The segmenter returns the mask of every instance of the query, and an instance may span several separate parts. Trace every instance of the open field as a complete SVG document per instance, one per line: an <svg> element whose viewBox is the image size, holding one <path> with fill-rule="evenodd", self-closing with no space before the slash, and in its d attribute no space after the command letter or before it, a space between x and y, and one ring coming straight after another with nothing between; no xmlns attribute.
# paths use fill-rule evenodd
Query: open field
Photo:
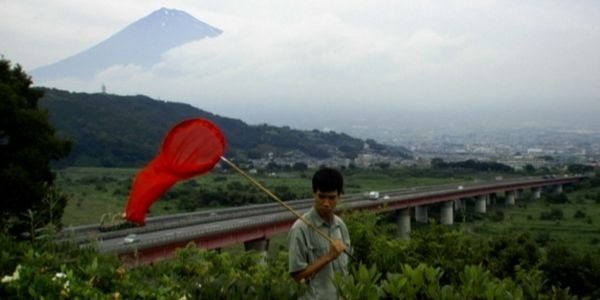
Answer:
<svg viewBox="0 0 600 300"><path fill-rule="evenodd" d="M68 202L62 219L64 226L73 226L87 224L99 223L103 215L108 214L116 215L123 211L127 201L133 178L140 169L114 168L65 168L57 171L56 185L68 196ZM344 172L346 183L346 193L358 193L373 190L384 190L470 181L471 177L465 176L447 177L420 175L416 177L401 171L359 170ZM167 194L177 195L177 191L186 189L190 190L211 190L215 191L228 189L232 186L237 186L249 190L254 189L245 178L236 173L221 171L213 171L208 174L177 184ZM261 174L252 174L252 176L278 195L278 189L287 189L299 198L306 198L311 196L311 186L310 179L314 170L308 170L304 172L295 172L279 173L275 175ZM177 207L177 196L160 198L152 207L151 214L158 215L185 212ZM197 208L195 210L209 209L217 207L223 207L223 204L216 203Z"/></svg>
<svg viewBox="0 0 600 300"><path fill-rule="evenodd" d="M111 213L116 213L123 210L131 182L131 178L135 175L136 169L106 168L68 168L57 171L56 184L68 197L68 202L64 212L62 221L65 226L93 223L99 223L102 214Z"/></svg>
<svg viewBox="0 0 600 300"><path fill-rule="evenodd" d="M504 214L504 220L497 222L487 220L475 222L471 227L473 232L481 234L492 234L507 231L511 232L520 231L529 232L539 241L559 240L580 249L597 249L600 244L600 204L590 197L600 193L600 188L595 188L582 191L577 191L567 194L569 202L562 204L548 204L543 194L541 199L525 201L516 200L517 205L509 207L501 205L494 207L489 207L487 214L493 214L501 210ZM542 219L542 214L549 214L553 209L558 214L562 213L562 217L554 220Z"/></svg>

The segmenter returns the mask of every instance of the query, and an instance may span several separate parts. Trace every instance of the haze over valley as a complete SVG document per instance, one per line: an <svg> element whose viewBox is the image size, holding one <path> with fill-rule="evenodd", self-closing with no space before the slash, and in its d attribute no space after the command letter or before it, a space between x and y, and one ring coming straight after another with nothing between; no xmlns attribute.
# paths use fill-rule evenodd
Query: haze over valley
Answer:
<svg viewBox="0 0 600 300"><path fill-rule="evenodd" d="M359 2L310 5L294 1L286 4L266 1L264 7L209 3L195 5L182 3L176 8L160 8L153 0L138 6L130 2L110 2L109 9L98 3L90 3L104 19L88 18L74 6L59 1L44 8L48 17L27 23L39 8L27 3L7 2L14 12L27 12L25 18L0 13L0 34L7 46L0 50L6 58L22 65L33 77L35 85L79 92L125 95L143 95L167 101L188 103L197 108L253 124L267 124L301 129L343 132L362 139L374 139L382 143L406 147L425 156L470 153L469 157L485 159L508 158L529 152L539 155L559 155L578 162L594 163L598 160L600 123L600 62L595 54L600 52L600 5L592 2L568 3L553 1L535 4L511 2L393 4L389 3L366 4ZM57 27L52 20L70 11L71 17L64 16L65 27ZM23 48L22 44L41 45Z"/></svg>

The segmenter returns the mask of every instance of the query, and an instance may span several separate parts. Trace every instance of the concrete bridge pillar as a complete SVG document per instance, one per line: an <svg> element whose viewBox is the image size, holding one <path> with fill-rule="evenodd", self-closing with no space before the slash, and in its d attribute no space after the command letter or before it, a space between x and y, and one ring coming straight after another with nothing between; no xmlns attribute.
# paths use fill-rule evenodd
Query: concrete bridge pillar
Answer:
<svg viewBox="0 0 600 300"><path fill-rule="evenodd" d="M558 184L556 187L556 193L562 193L563 191L563 186L562 184Z"/></svg>
<svg viewBox="0 0 600 300"><path fill-rule="evenodd" d="M478 213L486 213L486 207L487 195L479 195L476 200L475 207L475 211Z"/></svg>
<svg viewBox="0 0 600 300"><path fill-rule="evenodd" d="M536 199L542 198L541 197L541 189L542 191L541 187L536 187L538 188L533 188L532 190L533 194L533 198Z"/></svg>
<svg viewBox="0 0 600 300"><path fill-rule="evenodd" d="M415 221L420 223L424 223L427 224L428 222L428 207L426 206L415 206Z"/></svg>
<svg viewBox="0 0 600 300"><path fill-rule="evenodd" d="M464 199L457 199L453 201L454 205L454 210L457 211L461 210L465 210L466 206L466 200Z"/></svg>
<svg viewBox="0 0 600 300"><path fill-rule="evenodd" d="M397 236L402 239L409 239L409 235L411 230L411 225L410 208L403 208L405 209L398 210L397 213Z"/></svg>
<svg viewBox="0 0 600 300"><path fill-rule="evenodd" d="M261 238L262 239L258 239L244 242L244 247L246 251L256 251L261 257L261 263L266 263L267 253L267 252L269 245L269 239Z"/></svg>
<svg viewBox="0 0 600 300"><path fill-rule="evenodd" d="M506 194L505 204L508 205L515 205L515 191L508 191L504 194Z"/></svg>
<svg viewBox="0 0 600 300"><path fill-rule="evenodd" d="M453 223L453 205L454 201L450 200L443 203L442 206L440 213L440 223L444 225L452 225Z"/></svg>

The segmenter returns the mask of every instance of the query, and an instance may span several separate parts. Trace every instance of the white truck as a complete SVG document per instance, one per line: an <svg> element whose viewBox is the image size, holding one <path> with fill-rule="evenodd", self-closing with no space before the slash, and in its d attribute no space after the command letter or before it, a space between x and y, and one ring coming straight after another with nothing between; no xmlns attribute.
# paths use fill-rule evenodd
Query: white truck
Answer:
<svg viewBox="0 0 600 300"><path fill-rule="evenodd" d="M370 191L367 196L369 200L375 200L379 199L379 192L377 191Z"/></svg>

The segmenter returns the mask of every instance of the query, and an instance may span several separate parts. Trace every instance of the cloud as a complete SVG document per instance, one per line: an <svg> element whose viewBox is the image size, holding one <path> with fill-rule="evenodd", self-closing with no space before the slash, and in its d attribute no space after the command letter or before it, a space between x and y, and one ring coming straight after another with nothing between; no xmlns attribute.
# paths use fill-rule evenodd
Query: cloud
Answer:
<svg viewBox="0 0 600 300"><path fill-rule="evenodd" d="M357 104L370 98L376 93L383 97L390 92L403 94L397 87L398 73L404 74L404 78L415 77L408 72L423 72L422 64L449 64L448 56L458 56L465 45L466 38L445 36L428 29L417 32L406 40L400 37L356 27L331 14L324 14L306 18L286 26L266 21L243 23L243 29L236 30L232 33L226 32L218 38L201 40L172 50L165 54L163 61L152 68L131 73L129 82L164 97L181 97L183 93L190 98L203 97L222 102L236 102L242 99L260 100L264 104L279 105L284 101L303 99L313 99L322 103L343 101ZM110 86L123 82L123 76L112 75L116 68L109 72L104 72L97 80L107 81ZM160 87L164 85L175 88L165 89Z"/></svg>
<svg viewBox="0 0 600 300"><path fill-rule="evenodd" d="M182 9L225 32L221 36L188 44L165 53L161 62L149 68L133 66L114 66L98 74L92 82L66 80L56 83L59 88L97 92L104 83L110 92L129 94L143 94L168 100L189 102L198 107L225 114L234 109L238 117L267 110L290 111L294 110L345 109L361 112L370 109L374 111L445 109L512 104L516 107L526 102L571 98L597 98L600 93L600 63L596 53L600 51L600 4L592 1L567 2L554 0L540 2L504 1L341 1L212 1L194 2L181 0L168 3L168 7ZM12 1L8 7L16 14L0 13L0 36L10 44L8 56L25 57L29 67L44 60L49 63L81 51L163 5L160 1L87 1L86 9L82 9L79 1L52 1L51 5L41 1ZM20 21L14 16L23 16L32 22ZM41 46L28 46L39 41Z"/></svg>

